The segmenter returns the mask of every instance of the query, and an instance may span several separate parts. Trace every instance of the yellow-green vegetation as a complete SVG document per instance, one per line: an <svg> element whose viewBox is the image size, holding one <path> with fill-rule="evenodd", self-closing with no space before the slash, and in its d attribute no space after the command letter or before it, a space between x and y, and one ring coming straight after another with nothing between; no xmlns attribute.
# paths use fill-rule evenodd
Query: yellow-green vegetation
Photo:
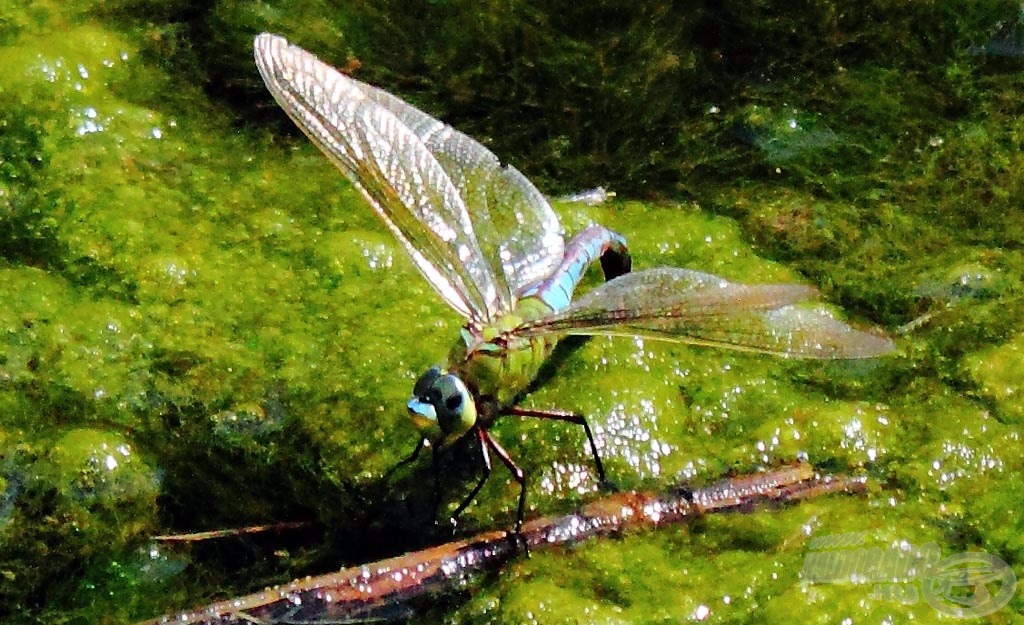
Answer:
<svg viewBox="0 0 1024 625"><path fill-rule="evenodd" d="M477 585L473 595L422 606L422 622L681 622L751 623L943 621L928 605L869 599L871 584L801 584L800 571L812 537L866 531L872 546L937 543L945 555L980 550L999 556L1024 577L1022 400L1024 64L1018 3L724 2L684 10L669 2L386 2L371 3L0 2L0 621L14 623L123 623L442 540L431 521L432 481L428 460L385 474L412 450L416 435L403 408L415 376L444 356L459 326L360 198L273 106L251 63L251 38L262 29L277 32L477 135L550 192L604 184L619 192L619 201L602 207L557 206L570 233L595 220L626 235L637 267L687 266L747 282L798 281L814 284L855 323L883 326L898 339L900 354L879 361L808 363L643 341L597 338L560 355L527 404L578 410L590 417L610 477L621 487L661 488L804 458L827 471L866 473L871 485L866 498L833 498L536 555ZM529 516L565 511L597 494L582 430L558 423L503 419L492 430L529 475ZM152 544L151 535L300 520L316 523L300 534L207 542L187 549ZM517 487L500 466L464 518L465 531L511 526ZM446 468L445 502L457 503L478 468L471 454ZM1009 623L1024 607L1023 594L989 619Z"/></svg>

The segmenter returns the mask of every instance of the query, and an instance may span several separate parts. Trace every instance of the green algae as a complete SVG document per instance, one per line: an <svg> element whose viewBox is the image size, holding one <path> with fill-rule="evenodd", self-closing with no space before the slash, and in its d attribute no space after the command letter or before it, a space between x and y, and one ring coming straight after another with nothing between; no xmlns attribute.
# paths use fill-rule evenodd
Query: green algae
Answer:
<svg viewBox="0 0 1024 625"><path fill-rule="evenodd" d="M702 21L655 6L656 28L635 17L623 37L602 39L614 10L582 7L548 22L521 2L477 8L450 2L384 19L386 4L334 16L320 3L221 4L187 23L188 3L56 3L3 11L0 29L0 293L0 619L13 622L124 622L432 542L430 472L426 461L381 477L411 450L416 437L402 407L415 376L445 353L459 322L417 274L365 204L309 144L281 138L251 106L224 107L231 88L261 93L248 50L253 31L273 27L338 63L362 59L370 76L388 78L485 139L568 188L594 181L653 194L683 190L690 202L558 208L569 232L595 220L628 236L636 267L689 266L738 280L811 282L856 323L904 328L900 356L873 363L804 363L640 341L595 338L570 353L527 401L532 406L576 409L590 416L611 478L622 487L659 487L804 458L828 470L864 472L871 478L871 494L698 523L533 557L484 582L469 600L439 604L418 618L454 622L745 622L942 620L930 606L868 599L870 585L801 584L799 575L812 536L867 531L874 545L937 543L945 554L984 549L1024 573L1018 498L1024 467L1020 435L1021 214L1019 69L967 55L967 46L1001 15L991 2L948 22L940 4L914 10L874 2L840 16L831 2L776 15L769 4L724 7L725 21ZM505 419L493 431L530 476L530 515L566 510L598 491L582 431L564 424ZM246 547L153 548L152 534L314 518L331 531L253 553ZM499 467L462 522L465 530L506 527L513 519L516 486ZM444 502L453 507L477 469L472 460L452 461ZM383 30L426 45L373 46ZM858 18L880 8L893 19L852 30ZM1023 605L1019 596L992 619L1008 622ZM930 25L922 40L907 35L915 19ZM458 50L469 41L484 51L476 58ZM525 121L507 102L532 106ZM549 27L571 34L545 40Z"/></svg>
<svg viewBox="0 0 1024 625"><path fill-rule="evenodd" d="M1024 365L1024 337L1018 335L1007 343L993 347L972 355L966 359L964 364L969 376L977 386L979 395L992 402L1000 420L1019 425L1024 417L1024 408L1020 400L1022 392L1020 374Z"/></svg>

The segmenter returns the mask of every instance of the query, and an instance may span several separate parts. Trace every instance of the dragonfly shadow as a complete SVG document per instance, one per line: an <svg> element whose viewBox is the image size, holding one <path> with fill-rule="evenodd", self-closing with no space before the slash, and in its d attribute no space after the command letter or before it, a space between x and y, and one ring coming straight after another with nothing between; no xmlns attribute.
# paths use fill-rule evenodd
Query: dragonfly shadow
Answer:
<svg viewBox="0 0 1024 625"><path fill-rule="evenodd" d="M517 401L528 395L541 387L554 377L564 364L573 354L590 340L590 336L567 336L558 343L552 353L541 366L536 377L523 393L517 397Z"/></svg>
<svg viewBox="0 0 1024 625"><path fill-rule="evenodd" d="M483 469L475 439L466 437L453 443L435 459L433 449L420 445L411 449L411 454L387 470L379 479L361 486L355 493L353 514L358 516L358 520L347 514L341 520L346 526L355 527L362 550L369 549L374 557L393 555L452 539L454 529L445 522L448 505L464 496L464 486L473 483ZM441 493L435 490L434 462L439 462Z"/></svg>

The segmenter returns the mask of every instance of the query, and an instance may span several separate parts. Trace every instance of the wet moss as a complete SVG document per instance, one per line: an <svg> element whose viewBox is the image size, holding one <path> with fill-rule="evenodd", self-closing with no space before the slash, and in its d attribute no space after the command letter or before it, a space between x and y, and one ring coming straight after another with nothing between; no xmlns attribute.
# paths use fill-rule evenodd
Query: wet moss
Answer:
<svg viewBox="0 0 1024 625"><path fill-rule="evenodd" d="M965 360L965 366L971 378L977 385L980 396L992 402L997 411L996 416L1002 421L1019 424L1024 414L1020 396L1022 392L1018 373L1021 369L1024 352L1024 339L1018 335L1010 341L1000 346L990 348L975 354Z"/></svg>
<svg viewBox="0 0 1024 625"><path fill-rule="evenodd" d="M3 452L6 485L3 510L3 540L0 544L1 592L8 617L49 609L58 604L80 609L96 601L95 596L79 587L77 581L83 569L102 566L131 548L140 532L152 526L155 520L158 483L154 471L138 456L138 452L122 435L112 431L78 428L53 429L46 438L29 438L40 433L20 431L19 442L6 441Z"/></svg>
<svg viewBox="0 0 1024 625"><path fill-rule="evenodd" d="M908 7L877 1L852 7L829 2L781 3L634 3L608 0L575 6L540 2L432 2L356 3L334 12L321 11L317 3L283 2L257 15L242 6L217 12L211 50L242 45L249 30L263 29L287 33L339 64L359 69L361 77L407 94L429 110L492 142L499 152L518 155L530 176L559 185L591 185L615 179L620 189L657 196L669 189L699 188L703 179L761 176L764 162L744 146L743 136L762 130L748 127L750 104L777 111L796 108L807 122L801 149L824 142L847 155L846 162L863 164L865 153L879 158L907 137L906 108L938 115L967 106L962 78L979 60L971 51L991 37L1001 20L1012 20L1017 9L1010 1L982 2L955 11L935 5ZM259 93L259 85L245 84L248 93ZM523 117L541 120L522 125Z"/></svg>

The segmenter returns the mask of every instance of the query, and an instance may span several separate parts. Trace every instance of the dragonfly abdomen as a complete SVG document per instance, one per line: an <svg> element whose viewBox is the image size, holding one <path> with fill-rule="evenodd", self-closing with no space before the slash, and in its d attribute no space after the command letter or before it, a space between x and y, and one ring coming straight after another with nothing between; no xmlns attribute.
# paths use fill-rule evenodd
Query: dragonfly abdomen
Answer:
<svg viewBox="0 0 1024 625"><path fill-rule="evenodd" d="M629 272L631 268L631 261L625 239L620 235L600 225L591 225L576 235L567 246L561 265L549 277L524 291L522 297L538 297L555 311L560 311L569 305L574 291L586 270L595 260L600 259L606 281Z"/></svg>

